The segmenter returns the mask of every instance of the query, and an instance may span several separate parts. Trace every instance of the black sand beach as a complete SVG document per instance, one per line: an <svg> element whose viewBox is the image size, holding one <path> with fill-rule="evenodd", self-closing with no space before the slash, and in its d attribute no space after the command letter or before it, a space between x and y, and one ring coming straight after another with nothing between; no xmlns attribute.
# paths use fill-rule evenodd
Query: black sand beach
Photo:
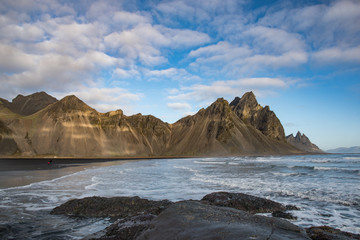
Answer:
<svg viewBox="0 0 360 240"><path fill-rule="evenodd" d="M122 159L76 159L64 158L60 159L54 158L33 159L29 158L10 158L8 159L0 159L0 189L22 186L41 181L50 180L86 169L86 168L99 167L123 164L124 163L136 160Z"/></svg>

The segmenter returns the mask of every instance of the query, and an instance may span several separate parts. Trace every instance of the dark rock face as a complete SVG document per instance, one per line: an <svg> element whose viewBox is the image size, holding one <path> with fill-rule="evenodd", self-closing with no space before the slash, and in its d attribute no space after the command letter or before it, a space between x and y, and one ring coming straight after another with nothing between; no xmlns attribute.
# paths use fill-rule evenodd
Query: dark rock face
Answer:
<svg viewBox="0 0 360 240"><path fill-rule="evenodd" d="M298 131L295 137L294 138L293 134L287 136L286 139L288 143L292 145L301 150L312 153L322 153L323 151L318 148L315 144L313 144L305 134L302 134Z"/></svg>
<svg viewBox="0 0 360 240"><path fill-rule="evenodd" d="M85 217L112 217L123 218L135 216L141 214L151 214L158 215L161 211L173 203L167 200L157 201L153 201L136 197L115 197L111 198L99 197L87 197L87 198L71 200L55 208L51 212L51 214L57 215L61 214L70 216Z"/></svg>
<svg viewBox="0 0 360 240"><path fill-rule="evenodd" d="M2 100L3 104L12 111L21 115L27 116L35 113L49 105L53 103L57 102L57 99L51 96L44 92L39 92L27 96L19 95L10 102Z"/></svg>
<svg viewBox="0 0 360 240"><path fill-rule="evenodd" d="M86 239L109 240L127 240L136 239L141 233L149 228L151 221L157 216L150 214L144 214L132 217L118 220L104 230L98 233L96 233L85 238Z"/></svg>
<svg viewBox="0 0 360 240"><path fill-rule="evenodd" d="M274 217L287 219L292 220L294 220L298 218L294 216L290 213L285 212L281 211L276 211L272 213L273 218Z"/></svg>
<svg viewBox="0 0 360 240"><path fill-rule="evenodd" d="M18 147L15 141L12 136L12 131L6 126L4 122L0 120L0 155L5 155L3 156L12 155L18 151Z"/></svg>
<svg viewBox="0 0 360 240"><path fill-rule="evenodd" d="M69 216L92 217L110 217L119 219L102 231L88 236L83 239L111 240L154 239L194 239L198 240L207 239L223 239L227 240L250 239L275 239L279 240L292 239L335 240L360 240L360 235L345 232L326 226L312 227L305 230L287 221L278 218L294 219L284 210L299 210L296 206L285 206L270 200L239 193L216 192L207 195L200 201L185 201L174 203L166 200L158 201L152 201L135 197L116 197L112 198L92 197L69 201L53 210L50 214L64 214ZM12 229L8 226L0 226L0 234L5 234ZM275 217L268 217L251 214L259 213L272 212Z"/></svg>
<svg viewBox="0 0 360 240"><path fill-rule="evenodd" d="M275 114L268 106L264 107L258 104L255 95L251 92L249 92L244 94L242 98L236 97L230 104L232 109L240 119L242 119L244 122L253 126L257 129L261 131L264 135L276 140L285 141L285 134L284 129L280 121Z"/></svg>
<svg viewBox="0 0 360 240"><path fill-rule="evenodd" d="M241 193L216 192L207 195L202 198L201 202L212 205L233 208L251 213L253 214L258 213L269 213L277 211L285 211L286 207L279 203L266 199L245 194Z"/></svg>
<svg viewBox="0 0 360 240"><path fill-rule="evenodd" d="M250 239L271 239L284 240L295 239L299 240L304 239L309 239L304 230L286 221L274 218L253 215L237 209L228 208L213 206L193 201L186 201L176 203L165 210L156 218L150 224L149 229L142 233L137 239L145 239L149 240L156 239L195 239L199 240L208 239L223 239L227 240Z"/></svg>
<svg viewBox="0 0 360 240"><path fill-rule="evenodd" d="M307 228L306 231L307 232L309 237L313 240L360 240L360 235L358 234L354 234L346 232L340 231L340 230L325 226L321 226L319 227L315 227Z"/></svg>

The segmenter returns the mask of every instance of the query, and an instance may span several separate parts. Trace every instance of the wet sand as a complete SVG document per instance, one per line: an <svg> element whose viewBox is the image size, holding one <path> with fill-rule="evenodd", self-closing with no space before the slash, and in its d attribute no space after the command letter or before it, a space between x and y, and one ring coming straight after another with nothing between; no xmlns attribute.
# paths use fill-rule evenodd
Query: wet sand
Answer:
<svg viewBox="0 0 360 240"><path fill-rule="evenodd" d="M102 167L123 164L132 161L137 161L139 160L110 159L0 159L0 189L29 185L29 184L46 180L50 180L71 174L89 168Z"/></svg>

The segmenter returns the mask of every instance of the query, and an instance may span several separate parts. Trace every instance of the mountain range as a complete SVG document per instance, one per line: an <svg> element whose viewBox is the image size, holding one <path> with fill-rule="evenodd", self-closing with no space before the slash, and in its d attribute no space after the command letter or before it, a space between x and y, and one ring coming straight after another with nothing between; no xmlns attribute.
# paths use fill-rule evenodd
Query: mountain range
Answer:
<svg viewBox="0 0 360 240"><path fill-rule="evenodd" d="M18 95L12 102L0 98L0 155L23 157L29 156L44 157L116 157L205 156L269 155L290 154L301 154L309 152L316 152L314 146L308 148L302 148L290 141L285 136L284 129L280 121L268 106L263 107L259 105L254 94L250 92L244 94L241 98L237 97L230 103L221 97L208 107L199 110L196 114L185 117L172 124L166 123L151 115L136 114L128 117L120 110L103 113L98 112L73 95L58 100L44 92L40 92L27 96ZM306 137L306 141L311 142Z"/></svg>
<svg viewBox="0 0 360 240"><path fill-rule="evenodd" d="M354 146L352 147L342 147L334 149L327 150L328 153L360 153L360 146Z"/></svg>

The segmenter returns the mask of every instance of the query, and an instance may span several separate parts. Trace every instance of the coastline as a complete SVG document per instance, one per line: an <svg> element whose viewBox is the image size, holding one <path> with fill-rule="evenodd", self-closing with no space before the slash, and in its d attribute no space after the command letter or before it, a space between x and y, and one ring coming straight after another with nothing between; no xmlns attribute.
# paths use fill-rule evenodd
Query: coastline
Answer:
<svg viewBox="0 0 360 240"><path fill-rule="evenodd" d="M12 159L8 158L6 159L2 158L0 161L0 189L25 186L31 184L38 182L51 180L68 175L90 168L96 168L124 164L129 162L142 160L142 158L136 159L75 159L63 158L59 159L55 158L17 158ZM50 164L48 162L52 160Z"/></svg>

